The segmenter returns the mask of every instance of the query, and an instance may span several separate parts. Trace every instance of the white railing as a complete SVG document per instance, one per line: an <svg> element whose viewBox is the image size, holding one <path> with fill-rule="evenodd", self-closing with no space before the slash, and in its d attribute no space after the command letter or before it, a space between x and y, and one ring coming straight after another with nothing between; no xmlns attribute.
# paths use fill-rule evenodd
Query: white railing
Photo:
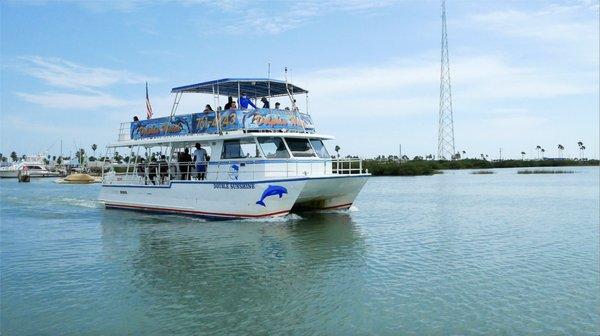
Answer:
<svg viewBox="0 0 600 336"><path fill-rule="evenodd" d="M352 175L363 173L362 159L352 159L337 159L322 161L308 162L304 161L298 162L291 160L280 165L274 165L275 169L270 169L268 165L250 160L238 161L220 161L210 165L208 171L204 173L196 172L194 163L179 163L153 162L127 166L124 172L117 173L113 171L103 174L103 184L164 185L176 180L205 180L212 181L235 180L249 181L266 178L283 178L313 176L327 176L339 174ZM233 168L234 164L237 169Z"/></svg>
<svg viewBox="0 0 600 336"><path fill-rule="evenodd" d="M362 159L358 158L340 158L332 160L332 170L333 174L360 174L363 172L362 165Z"/></svg>
<svg viewBox="0 0 600 336"><path fill-rule="evenodd" d="M124 141L131 140L131 122L125 122L120 124L120 126L118 134L118 141Z"/></svg>

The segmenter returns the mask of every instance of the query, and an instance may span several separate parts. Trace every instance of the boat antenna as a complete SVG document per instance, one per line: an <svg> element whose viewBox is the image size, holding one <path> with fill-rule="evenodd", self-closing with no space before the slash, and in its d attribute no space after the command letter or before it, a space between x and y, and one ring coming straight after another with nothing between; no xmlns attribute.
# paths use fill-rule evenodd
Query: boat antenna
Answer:
<svg viewBox="0 0 600 336"><path fill-rule="evenodd" d="M286 90L289 98L292 104L292 108L294 111L295 105L295 104L292 93L291 93L288 85L288 81L287 77L288 69L289 68L285 67L285 76Z"/></svg>
<svg viewBox="0 0 600 336"><path fill-rule="evenodd" d="M269 61L268 63L268 81L267 86L268 84L268 91L269 101L270 103L271 93L270 79L271 69L271 65Z"/></svg>

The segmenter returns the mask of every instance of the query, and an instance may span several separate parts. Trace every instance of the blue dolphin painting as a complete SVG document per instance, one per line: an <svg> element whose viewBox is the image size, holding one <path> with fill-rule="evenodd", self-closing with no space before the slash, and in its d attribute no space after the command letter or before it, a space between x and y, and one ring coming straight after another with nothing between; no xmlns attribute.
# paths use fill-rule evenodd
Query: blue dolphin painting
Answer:
<svg viewBox="0 0 600 336"><path fill-rule="evenodd" d="M282 194L287 194L288 192L286 188L282 186L270 185L268 185L264 192L263 192L260 200L256 202L256 204L264 206L266 206L264 202L264 201L266 197L278 195L280 199L284 195Z"/></svg>
<svg viewBox="0 0 600 336"><path fill-rule="evenodd" d="M232 180L233 179L237 180L239 175L239 171L240 167L236 164L234 164L230 166L229 172L229 176Z"/></svg>

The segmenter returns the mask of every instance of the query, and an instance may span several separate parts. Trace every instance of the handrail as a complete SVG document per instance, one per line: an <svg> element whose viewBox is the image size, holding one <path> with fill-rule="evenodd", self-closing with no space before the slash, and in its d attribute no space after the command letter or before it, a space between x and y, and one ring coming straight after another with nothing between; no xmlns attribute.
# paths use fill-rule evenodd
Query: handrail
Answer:
<svg viewBox="0 0 600 336"><path fill-rule="evenodd" d="M128 184L163 185L178 180L198 180L219 181L223 179L228 180L238 180L251 181L261 177L261 172L264 177L293 177L343 175L354 175L363 173L361 159L350 158L348 159L333 159L321 161L309 162L304 161L301 163L294 160L286 161L284 166L275 169L257 168L258 165L264 165L264 163L257 163L253 160L245 160L239 162L241 166L251 168L247 170L240 167L234 168L231 160L223 162L219 161L211 165L207 162L205 172L197 172L195 162L147 162L135 164L129 164L125 171L117 173L113 169L111 173L103 174L103 184Z"/></svg>

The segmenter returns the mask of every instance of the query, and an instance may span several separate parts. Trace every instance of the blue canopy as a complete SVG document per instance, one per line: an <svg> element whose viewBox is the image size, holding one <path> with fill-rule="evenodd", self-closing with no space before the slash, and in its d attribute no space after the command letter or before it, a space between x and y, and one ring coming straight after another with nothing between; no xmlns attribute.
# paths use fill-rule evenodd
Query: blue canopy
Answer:
<svg viewBox="0 0 600 336"><path fill-rule="evenodd" d="M217 94L225 96L238 96L238 84L239 86L239 92L250 97L258 97L269 96L269 91L271 96L282 96L287 95L286 84L284 81L271 79L259 78L225 78L201 83L178 87L172 89L171 93L194 93ZM301 88L292 84L287 84L287 87L291 93L296 94L309 92Z"/></svg>

